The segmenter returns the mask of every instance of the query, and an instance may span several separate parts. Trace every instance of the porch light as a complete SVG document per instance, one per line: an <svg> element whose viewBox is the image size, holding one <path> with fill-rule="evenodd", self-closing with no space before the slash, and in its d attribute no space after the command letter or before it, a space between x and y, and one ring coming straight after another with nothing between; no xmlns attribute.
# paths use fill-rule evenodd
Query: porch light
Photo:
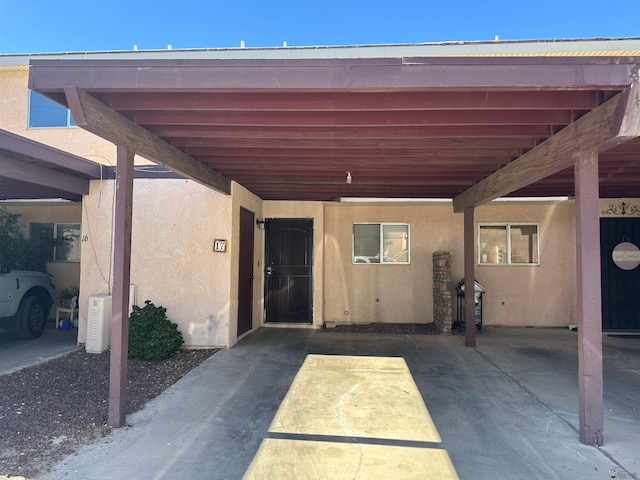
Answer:
<svg viewBox="0 0 640 480"><path fill-rule="evenodd" d="M351 183L352 185L352 175L350 171L346 172L346 183L350 185Z"/></svg>

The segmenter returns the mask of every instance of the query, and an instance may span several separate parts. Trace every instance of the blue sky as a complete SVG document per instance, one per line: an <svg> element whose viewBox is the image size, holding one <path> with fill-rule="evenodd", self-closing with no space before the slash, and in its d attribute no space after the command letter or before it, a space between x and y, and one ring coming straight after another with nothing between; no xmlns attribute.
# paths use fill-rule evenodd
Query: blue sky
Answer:
<svg viewBox="0 0 640 480"><path fill-rule="evenodd" d="M241 0L234 1L178 0L171 1L121 0L102 1L94 0L0 0L0 53L25 53L108 50L132 50L135 43L139 49L190 48L238 47L243 39L247 47L281 46L285 40L289 46L336 45L492 40L497 34L501 40L612 37L640 37L640 0L618 3L589 0L526 0L431 1L427 0L383 1L316 0L310 1L277 0L273 1Z"/></svg>

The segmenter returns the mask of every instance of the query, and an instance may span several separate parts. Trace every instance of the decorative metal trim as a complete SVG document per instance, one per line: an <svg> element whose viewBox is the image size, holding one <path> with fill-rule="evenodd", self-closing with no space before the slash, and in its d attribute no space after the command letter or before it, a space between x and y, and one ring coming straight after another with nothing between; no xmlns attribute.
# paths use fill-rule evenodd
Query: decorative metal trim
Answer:
<svg viewBox="0 0 640 480"><path fill-rule="evenodd" d="M609 204L608 209L600 211L602 215L608 215L631 216L640 216L640 205L636 204L634 205L624 202L617 204Z"/></svg>

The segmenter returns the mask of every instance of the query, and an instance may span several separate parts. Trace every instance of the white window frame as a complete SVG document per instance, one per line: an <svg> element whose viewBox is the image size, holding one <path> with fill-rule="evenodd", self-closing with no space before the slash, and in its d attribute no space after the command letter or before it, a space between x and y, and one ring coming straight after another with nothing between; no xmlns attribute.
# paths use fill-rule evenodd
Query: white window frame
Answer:
<svg viewBox="0 0 640 480"><path fill-rule="evenodd" d="M536 222L484 222L482 223L478 223L477 248L477 264L481 266L496 266L500 267L511 266L540 266L541 262L540 239L540 225ZM535 247L537 251L537 262L528 263L512 262L511 259L512 254L511 247L511 227L517 227L520 226L535 226L537 234ZM482 253L482 242L481 233L482 227L505 227L506 241L505 245L506 251L505 250L506 261L505 263L483 262Z"/></svg>
<svg viewBox="0 0 640 480"><path fill-rule="evenodd" d="M402 222L354 222L352 226L352 264L357 265L406 265L410 264L411 258L411 245L410 241L411 237L410 228L410 224ZM366 262L356 261L355 248L355 225L376 225L380 227L380 236L379 251L380 253L379 262ZM406 227L407 231L407 261L393 261L385 260L385 256L381 253L384 252L384 226L399 226Z"/></svg>
<svg viewBox="0 0 640 480"><path fill-rule="evenodd" d="M81 231L81 224L78 222L32 222L29 224L30 236L33 225L49 225L53 227L53 235L52 255L51 260L47 260L47 262L56 263L79 263L80 261L81 240L82 236ZM58 247L56 243L58 235L58 227L69 226L79 232L78 237L74 243L77 243L77 254L72 259L57 259L58 253Z"/></svg>

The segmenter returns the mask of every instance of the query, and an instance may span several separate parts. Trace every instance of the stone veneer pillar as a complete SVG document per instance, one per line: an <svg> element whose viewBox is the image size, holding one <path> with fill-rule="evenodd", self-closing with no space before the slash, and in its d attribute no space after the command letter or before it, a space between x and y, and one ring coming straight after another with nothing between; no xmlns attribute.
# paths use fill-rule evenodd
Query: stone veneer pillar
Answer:
<svg viewBox="0 0 640 480"><path fill-rule="evenodd" d="M437 329L444 334L451 334L452 322L452 296L450 288L451 276L451 254L448 252L435 252L433 255L433 320Z"/></svg>

